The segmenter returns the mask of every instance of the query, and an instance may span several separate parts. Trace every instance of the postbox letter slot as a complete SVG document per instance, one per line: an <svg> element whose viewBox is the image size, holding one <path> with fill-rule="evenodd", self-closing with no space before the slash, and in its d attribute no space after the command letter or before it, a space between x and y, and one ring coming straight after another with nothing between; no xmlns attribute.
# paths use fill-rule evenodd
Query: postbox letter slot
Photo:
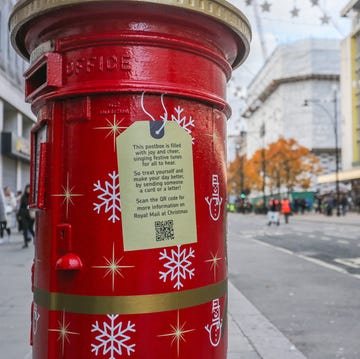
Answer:
<svg viewBox="0 0 360 359"><path fill-rule="evenodd" d="M46 53L35 63L26 71L24 75L25 79L25 89L26 101L30 102L33 98L40 94L57 88L62 85L62 58L60 54L54 53Z"/></svg>
<svg viewBox="0 0 360 359"><path fill-rule="evenodd" d="M66 224L58 224L56 227L56 232L57 242L58 252L59 254L63 254L71 251L72 249L71 227L71 226L72 225L64 223Z"/></svg>
<svg viewBox="0 0 360 359"><path fill-rule="evenodd" d="M26 95L28 96L34 92L37 89L46 84L47 76L47 63L45 63L37 69L26 81Z"/></svg>

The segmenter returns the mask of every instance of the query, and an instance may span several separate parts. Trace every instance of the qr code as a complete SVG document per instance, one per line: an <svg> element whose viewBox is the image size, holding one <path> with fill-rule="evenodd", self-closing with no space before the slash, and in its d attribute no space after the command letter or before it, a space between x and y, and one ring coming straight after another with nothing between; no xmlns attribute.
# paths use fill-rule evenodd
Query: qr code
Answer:
<svg viewBox="0 0 360 359"><path fill-rule="evenodd" d="M164 241L173 240L174 238L174 225L173 220L166 220L164 221L155 221L155 223L156 241Z"/></svg>

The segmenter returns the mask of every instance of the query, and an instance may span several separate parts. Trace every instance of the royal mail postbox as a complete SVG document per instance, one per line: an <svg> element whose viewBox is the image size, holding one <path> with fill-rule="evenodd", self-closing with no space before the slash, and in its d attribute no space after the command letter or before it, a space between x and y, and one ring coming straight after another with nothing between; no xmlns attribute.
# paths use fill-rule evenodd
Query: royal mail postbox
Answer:
<svg viewBox="0 0 360 359"><path fill-rule="evenodd" d="M176 358L225 358L227 350L227 281L225 221L226 195L225 155L226 122L231 112L225 98L225 89L232 70L245 59L249 51L250 27L241 12L225 1L205 0L100 0L27 0L18 2L9 20L13 45L22 56L30 60L30 66L25 75L25 95L39 121L32 133L31 206L36 209L36 235L33 280L32 333L33 359L139 358L143 359Z"/></svg>

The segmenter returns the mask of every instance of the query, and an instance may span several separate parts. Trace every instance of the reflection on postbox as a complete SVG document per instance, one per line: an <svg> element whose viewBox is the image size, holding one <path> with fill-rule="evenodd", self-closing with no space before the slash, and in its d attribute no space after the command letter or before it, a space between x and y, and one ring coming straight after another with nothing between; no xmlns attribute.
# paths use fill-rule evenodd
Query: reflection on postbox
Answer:
<svg viewBox="0 0 360 359"><path fill-rule="evenodd" d="M36 211L36 236L32 283L33 292L31 341L34 359L74 358L78 359L99 358L109 359L126 358L195 358L218 359L227 357L227 277L225 232L226 198L225 149L226 123L230 110L225 100L225 89L233 68L245 59L249 50L250 28L242 13L225 1L127 0L92 1L30 0L16 4L10 20L12 41L19 53L31 61L25 76L25 95L39 121L32 132L31 205Z"/></svg>

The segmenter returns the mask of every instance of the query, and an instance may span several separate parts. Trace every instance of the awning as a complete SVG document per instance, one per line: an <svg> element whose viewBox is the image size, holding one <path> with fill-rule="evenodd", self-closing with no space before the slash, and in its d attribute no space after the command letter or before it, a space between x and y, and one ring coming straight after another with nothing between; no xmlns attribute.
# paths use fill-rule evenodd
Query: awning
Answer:
<svg viewBox="0 0 360 359"><path fill-rule="evenodd" d="M342 171L338 173L338 177L339 181L347 181L355 179L360 179L360 168L354 168L356 169L346 171ZM322 175L317 177L317 183L320 184L327 183L336 182L336 173L332 173L330 174Z"/></svg>

